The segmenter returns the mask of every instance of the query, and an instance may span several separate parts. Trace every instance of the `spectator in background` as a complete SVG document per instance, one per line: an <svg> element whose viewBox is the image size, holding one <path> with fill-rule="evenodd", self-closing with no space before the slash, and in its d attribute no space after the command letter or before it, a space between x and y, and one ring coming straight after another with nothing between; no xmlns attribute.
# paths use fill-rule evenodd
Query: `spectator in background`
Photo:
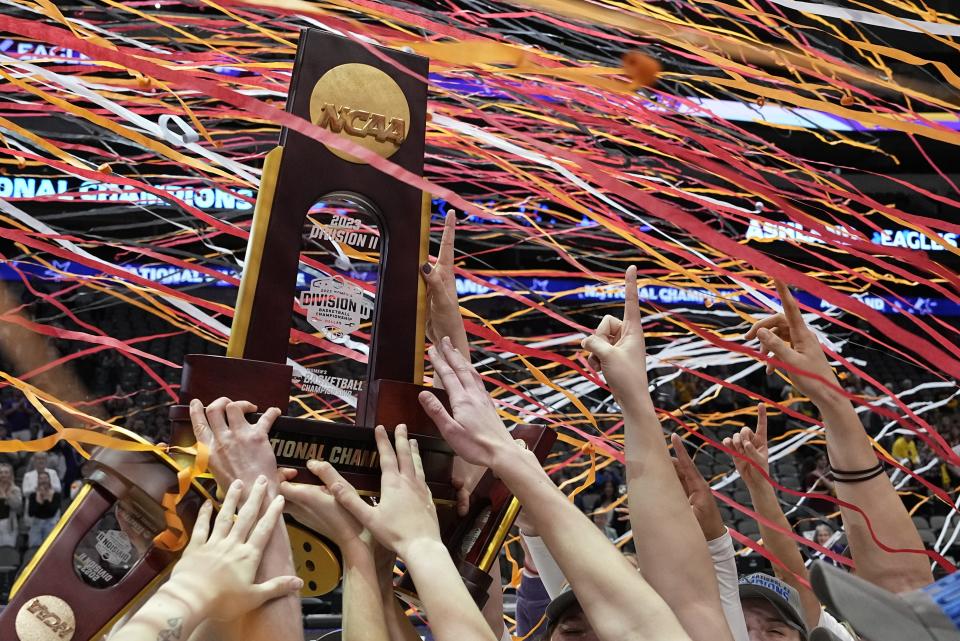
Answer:
<svg viewBox="0 0 960 641"><path fill-rule="evenodd" d="M28 537L28 546L32 548L40 546L53 529L59 519L61 502L61 496L59 491L54 489L49 474L45 471L37 474L37 486L35 491L27 496L27 514L32 519Z"/></svg>
<svg viewBox="0 0 960 641"><path fill-rule="evenodd" d="M36 452L30 462L30 469L25 473L22 483L23 495L28 496L36 491L38 486L39 476L42 473L46 473L52 488L58 493L62 492L62 486L58 472L50 464L50 458L47 452Z"/></svg>
<svg viewBox="0 0 960 641"><path fill-rule="evenodd" d="M834 529L828 524L822 523L816 526L814 537L814 541L818 544L837 554L843 554L845 547L835 535ZM812 556L834 565L838 567L842 567L838 562L831 558L816 550L808 549Z"/></svg>
<svg viewBox="0 0 960 641"><path fill-rule="evenodd" d="M920 458L914 434L909 433L900 434L894 442L891 452L893 458L899 461L908 467L913 467L920 464Z"/></svg>
<svg viewBox="0 0 960 641"><path fill-rule="evenodd" d="M826 454L821 453L817 455L815 467L806 475L805 480L806 492L833 496L835 492L834 484L830 470L829 461ZM809 499L808 504L811 509L822 514L829 514L835 511L834 503L824 499Z"/></svg>
<svg viewBox="0 0 960 641"><path fill-rule="evenodd" d="M609 510L603 512L601 507L600 510L593 513L592 518L593 522L610 541L615 541L618 535L616 529L612 525L612 518L613 512Z"/></svg>
<svg viewBox="0 0 960 641"><path fill-rule="evenodd" d="M34 437L30 427L30 413L27 402L23 397L18 397L3 403L3 411L11 438L21 440L29 440Z"/></svg>
<svg viewBox="0 0 960 641"><path fill-rule="evenodd" d="M7 463L0 463L0 546L16 547L19 531L18 515L23 511L23 494L15 483L13 467Z"/></svg>

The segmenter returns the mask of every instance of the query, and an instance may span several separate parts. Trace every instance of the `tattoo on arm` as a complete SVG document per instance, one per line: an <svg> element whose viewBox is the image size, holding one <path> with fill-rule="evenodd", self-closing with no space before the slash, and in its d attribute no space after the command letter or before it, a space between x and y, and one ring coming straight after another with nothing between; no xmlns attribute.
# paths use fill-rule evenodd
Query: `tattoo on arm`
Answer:
<svg viewBox="0 0 960 641"><path fill-rule="evenodd" d="M182 622L182 618L173 618L167 620L167 628L161 631L157 637L157 641L180 641L183 628Z"/></svg>

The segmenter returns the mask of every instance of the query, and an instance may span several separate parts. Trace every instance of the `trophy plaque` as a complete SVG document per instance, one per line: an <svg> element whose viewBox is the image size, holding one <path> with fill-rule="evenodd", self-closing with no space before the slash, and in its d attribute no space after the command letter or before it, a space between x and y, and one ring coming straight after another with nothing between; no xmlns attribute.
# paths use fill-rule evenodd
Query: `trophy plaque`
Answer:
<svg viewBox="0 0 960 641"><path fill-rule="evenodd" d="M472 491L469 514L459 519L451 479L454 454L416 400L422 390L425 293L419 270L428 254L430 203L418 190L345 153L285 128L279 143L266 157L226 356L188 355L184 361L179 404L170 407L171 445L190 446L195 443L187 405L194 397L206 405L220 397L251 401L262 411L274 405L282 411L269 436L279 465L298 469L297 482L319 483L304 466L309 459L328 460L363 495L377 495L381 480L373 427L404 424L419 443L426 479L435 500L444 540L470 592L480 604L486 597L491 569L520 505L489 471ZM165 527L159 498L176 486L176 469L191 464L182 454L174 461L160 454L99 451L85 469L86 485L15 585L11 603L0 615L0 638L28 641L15 627L52 624L65 641L88 641L109 628L139 596L163 580L176 556L148 543ZM362 44L312 28L302 31L286 109L419 175L423 170L428 61L420 56ZM297 573L304 579L303 596L321 595L335 588L341 577L340 555L332 543L287 518ZM543 461L556 438L551 429L519 425L512 431ZM185 523L191 523L211 481L196 482L177 509ZM412 596L410 580L403 576L397 589Z"/></svg>

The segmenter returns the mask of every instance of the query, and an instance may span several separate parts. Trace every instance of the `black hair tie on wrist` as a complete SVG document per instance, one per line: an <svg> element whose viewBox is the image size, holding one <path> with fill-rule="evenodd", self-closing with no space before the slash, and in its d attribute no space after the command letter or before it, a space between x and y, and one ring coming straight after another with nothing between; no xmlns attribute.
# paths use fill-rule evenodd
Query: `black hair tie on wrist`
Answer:
<svg viewBox="0 0 960 641"><path fill-rule="evenodd" d="M829 466L835 482L846 483L857 483L870 480L878 476L884 472L884 467L882 462L878 462L875 466L862 470L842 470L835 468L831 465Z"/></svg>

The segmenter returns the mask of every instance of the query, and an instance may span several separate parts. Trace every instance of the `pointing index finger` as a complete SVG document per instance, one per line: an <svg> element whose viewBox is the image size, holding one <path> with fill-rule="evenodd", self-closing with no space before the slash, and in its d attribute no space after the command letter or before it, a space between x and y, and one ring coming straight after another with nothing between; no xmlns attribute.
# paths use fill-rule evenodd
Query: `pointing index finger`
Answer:
<svg viewBox="0 0 960 641"><path fill-rule="evenodd" d="M628 326L634 326L640 323L640 319L639 301L637 285L637 271L636 266L632 265L627 268L625 275L625 287L624 320L624 324Z"/></svg>
<svg viewBox="0 0 960 641"><path fill-rule="evenodd" d="M779 280L775 280L775 284L788 325L790 328L793 336L797 336L805 326L800 309L787 284Z"/></svg>

